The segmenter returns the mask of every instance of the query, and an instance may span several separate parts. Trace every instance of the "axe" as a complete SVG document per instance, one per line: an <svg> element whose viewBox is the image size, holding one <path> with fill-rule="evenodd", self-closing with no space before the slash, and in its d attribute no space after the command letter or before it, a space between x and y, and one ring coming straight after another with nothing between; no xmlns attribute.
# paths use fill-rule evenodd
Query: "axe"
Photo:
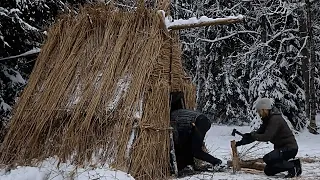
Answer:
<svg viewBox="0 0 320 180"><path fill-rule="evenodd" d="M232 136L236 136L234 135L237 134L243 137L243 134L235 129L234 128L231 134Z"/></svg>

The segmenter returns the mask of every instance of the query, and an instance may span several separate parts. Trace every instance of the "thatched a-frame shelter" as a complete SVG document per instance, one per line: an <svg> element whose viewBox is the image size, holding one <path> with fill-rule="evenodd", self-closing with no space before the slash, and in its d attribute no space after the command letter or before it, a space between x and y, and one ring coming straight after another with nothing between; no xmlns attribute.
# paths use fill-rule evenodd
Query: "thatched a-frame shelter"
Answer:
<svg viewBox="0 0 320 180"><path fill-rule="evenodd" d="M195 108L195 87L182 68L180 46L176 37L168 32L164 24L162 16L154 10L149 10L141 7L133 11L121 11L111 6L97 5L83 8L79 14L69 14L62 17L48 32L48 37L41 51L27 85L14 111L9 130L1 147L1 163L20 165L24 165L40 161L48 157L57 156L62 162L70 158L73 163L80 165L90 164L93 156L98 157L99 161L127 171L138 179L166 179L169 173L170 92L183 91L187 108Z"/></svg>

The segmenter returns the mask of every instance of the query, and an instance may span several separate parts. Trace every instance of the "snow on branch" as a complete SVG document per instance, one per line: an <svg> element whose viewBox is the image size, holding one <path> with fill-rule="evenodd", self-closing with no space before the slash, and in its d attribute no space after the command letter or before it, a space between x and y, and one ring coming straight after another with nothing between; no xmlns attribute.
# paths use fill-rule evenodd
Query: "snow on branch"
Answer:
<svg viewBox="0 0 320 180"><path fill-rule="evenodd" d="M217 38L214 39L214 40L199 38L198 39L202 41L213 43L223 40L227 39L239 34L250 34L248 33L255 34L259 34L258 32L254 31L238 31L236 32L231 34L223 37Z"/></svg>
<svg viewBox="0 0 320 180"><path fill-rule="evenodd" d="M240 15L236 16L230 16L223 18L218 18L212 19L214 18L209 18L205 16L200 17L199 19L195 17L190 18L185 20L183 19L176 20L172 20L171 17L166 17L165 20L166 27L170 30L178 30L191 28L207 26L218 25L228 24L237 23L243 21L244 18L243 15ZM162 13L163 17L165 17L165 13L163 11L159 11Z"/></svg>
<svg viewBox="0 0 320 180"><path fill-rule="evenodd" d="M299 29L286 29L284 30L283 30L274 35L273 36L272 38L265 43L267 46L272 42L278 38L285 33L292 32L297 32L295 33L299 32Z"/></svg>
<svg viewBox="0 0 320 180"><path fill-rule="evenodd" d="M216 18L216 19L205 17L207 16L203 16L198 19L195 17L190 18L186 20L181 19L172 21L168 24L166 24L168 29L175 30L176 30L199 27L217 25L230 24L240 22L243 20L243 16L241 15L237 16L232 16L224 18Z"/></svg>
<svg viewBox="0 0 320 180"><path fill-rule="evenodd" d="M1 61L12 59L23 57L24 57L35 54L39 53L41 49L39 48L35 48L19 55L6 57L4 58L0 58L0 62Z"/></svg>

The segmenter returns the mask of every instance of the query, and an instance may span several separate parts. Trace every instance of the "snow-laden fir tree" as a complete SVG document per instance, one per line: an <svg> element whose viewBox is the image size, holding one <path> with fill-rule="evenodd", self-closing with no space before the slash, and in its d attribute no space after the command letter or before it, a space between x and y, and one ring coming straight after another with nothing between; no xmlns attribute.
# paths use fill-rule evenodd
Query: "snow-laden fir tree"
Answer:
<svg viewBox="0 0 320 180"><path fill-rule="evenodd" d="M301 58L299 58L299 51L302 45L300 40L297 15L293 11L298 8L297 4L279 1L271 1L256 7L259 13L256 17L259 23L259 26L257 30L261 33L261 40L256 42L248 60L250 72L250 88L249 95L251 99L250 102L254 104L257 99L261 97L269 97L275 101L275 106L280 109L286 118L298 129L305 126L306 118L304 111L304 89L302 81L301 64ZM253 109L251 117L257 116Z"/></svg>
<svg viewBox="0 0 320 180"><path fill-rule="evenodd" d="M305 96L302 74L301 49L303 46L303 38L299 33L298 15L296 11L300 4L299 3L276 0L260 2L248 1L198 1L194 3L190 3L187 1L179 1L175 3L181 11L177 18L185 18L185 14L189 14L189 16L198 16L205 15L211 17L221 17L241 14L246 17L244 23L203 28L197 32L193 30L189 30L181 32L181 36L184 46L184 57L186 66L193 76L198 86L198 108L204 112L212 116L216 122L228 123L229 122L248 121L259 118L253 108L257 99L261 97L269 97L275 100L276 106L283 112L285 117L298 129L306 124L306 119L304 105ZM200 11L195 11L192 7L205 7Z"/></svg>
<svg viewBox="0 0 320 180"><path fill-rule="evenodd" d="M250 121L247 117L247 105L246 88L241 84L247 82L243 79L247 77L245 73L241 68L245 64L237 59L238 55L243 51L248 49L248 45L252 39L250 34L255 32L244 32L245 29L242 24L232 24L234 25L208 27L199 29L197 33L196 32L184 31L180 34L184 45L184 57L186 60L186 67L191 71L198 88L197 94L198 102L198 109L211 116L214 121L224 123L233 122L240 123L244 121ZM238 5L241 1L231 2L202 1L197 3L202 4L203 10L198 16L205 15L212 18L231 16L235 16L240 14ZM193 9L189 9L187 3L183 3L181 9L192 12ZM197 51L196 57L192 57L190 51ZM191 38L196 36L198 38Z"/></svg>
<svg viewBox="0 0 320 180"><path fill-rule="evenodd" d="M315 80L316 98L317 98L316 103L317 101L317 110L319 114L320 112L320 19L317 17L320 17L320 1L316 1L314 4L312 11L313 17L313 27L315 47L316 61Z"/></svg>
<svg viewBox="0 0 320 180"><path fill-rule="evenodd" d="M29 24L23 17L23 11L20 5L15 1L10 2L1 2L0 5L0 57L6 57L20 54L32 49L40 46L42 39L41 31L37 28ZM2 60L0 63L0 80L1 84L0 89L0 117L2 121L1 127L7 122L11 110L17 96L26 83L24 75L27 75L32 70L33 63L27 61L31 59L23 58L15 60L10 59L8 60Z"/></svg>
<svg viewBox="0 0 320 180"><path fill-rule="evenodd" d="M22 0L18 1L14 0L8 0L6 1L0 1L0 59L13 56L19 55L34 49L39 49L43 42L47 27L54 21L59 12L62 12L66 10L70 10L71 5L86 2L92 2L86 0L76 1L72 0L72 1L63 0L59 1L51 0ZM26 84L28 77L31 72L34 65L34 61L37 54L25 57L15 58L0 60L0 131L2 131L4 126L6 125L10 117L10 114L12 107L15 103L19 94Z"/></svg>
<svg viewBox="0 0 320 180"><path fill-rule="evenodd" d="M181 31L180 34L183 46L183 58L185 67L193 78L197 86L197 95L198 109L211 116L215 122L240 124L255 119L260 123L259 118L253 109L255 101L260 97L269 97L275 100L276 105L293 124L298 129L306 124L305 107L305 91L303 75L303 58L307 53L304 43L307 36L300 32L303 23L299 23L301 15L298 10L305 4L295 1L282 1L278 0L264 1L244 1L240 0L230 1L194 0L174 0L171 7L173 19L207 16L212 18L243 14L245 18L244 23L190 29ZM42 0L36 1L27 0L17 1L12 0L0 2L0 58L17 55L41 46L47 28L54 20L58 12L68 10L70 6L76 3L93 2L84 0L79 1L65 0L56 1L50 0L46 1ZM26 83L33 66L35 56L28 57L11 60L0 61L0 81L1 85L0 94L0 115L2 119L7 119L19 93ZM313 24L315 51L317 60L315 72L316 97L318 103L320 93L319 66L320 49L319 18L315 18ZM119 0L114 2L120 7L131 8L135 5L134 1ZM313 17L318 17L320 2L314 2L312 11Z"/></svg>

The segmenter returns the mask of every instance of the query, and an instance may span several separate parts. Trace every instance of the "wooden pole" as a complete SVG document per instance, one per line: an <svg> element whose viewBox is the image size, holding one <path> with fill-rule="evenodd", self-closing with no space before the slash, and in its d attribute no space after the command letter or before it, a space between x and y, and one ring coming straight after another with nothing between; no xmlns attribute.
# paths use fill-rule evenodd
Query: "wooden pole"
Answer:
<svg viewBox="0 0 320 180"><path fill-rule="evenodd" d="M170 128L170 135L169 133L170 137L170 153L172 161L172 167L174 171L175 177L178 177L178 173L177 162L175 152L174 144L173 135L173 130L174 130L171 126Z"/></svg>
<svg viewBox="0 0 320 180"><path fill-rule="evenodd" d="M232 19L223 18L213 21L203 22L197 23L185 24L173 25L168 27L168 29L173 30L178 30L191 28L207 26L220 25L224 25L236 23L243 21L243 19L238 18Z"/></svg>
<svg viewBox="0 0 320 180"><path fill-rule="evenodd" d="M235 172L238 171L241 169L239 155L238 157L238 153L235 140L234 140L232 141L231 141L232 157L232 161L233 173L237 173Z"/></svg>

